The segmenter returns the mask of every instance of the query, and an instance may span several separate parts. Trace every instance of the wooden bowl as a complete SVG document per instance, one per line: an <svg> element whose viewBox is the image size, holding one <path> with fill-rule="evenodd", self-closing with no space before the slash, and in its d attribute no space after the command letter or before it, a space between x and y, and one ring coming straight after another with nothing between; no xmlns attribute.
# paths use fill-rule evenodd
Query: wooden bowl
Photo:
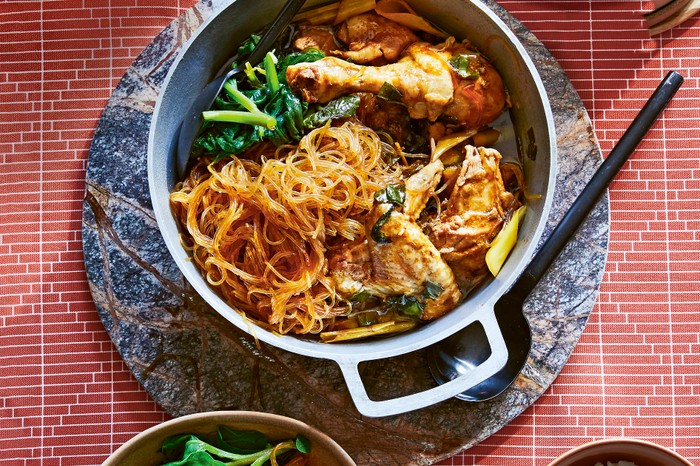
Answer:
<svg viewBox="0 0 700 466"><path fill-rule="evenodd" d="M569 451L552 462L548 466L593 466L598 462L606 466L608 461L615 463L622 461L632 462L639 466L694 466L689 462L671 450L656 444L642 440L630 439L606 439L587 443Z"/></svg>
<svg viewBox="0 0 700 466"><path fill-rule="evenodd" d="M242 411L215 411L188 415L173 419L152 427L137 435L118 448L103 464L103 466L149 466L162 464L163 456L160 451L163 441L170 436L180 434L193 434L208 435L214 433L218 425L225 425L231 428L241 430L256 430L266 435L271 442L289 439L294 439L297 435L301 435L309 440L311 445L308 466L356 466L356 464L346 452L332 439L318 430L298 420L269 413Z"/></svg>

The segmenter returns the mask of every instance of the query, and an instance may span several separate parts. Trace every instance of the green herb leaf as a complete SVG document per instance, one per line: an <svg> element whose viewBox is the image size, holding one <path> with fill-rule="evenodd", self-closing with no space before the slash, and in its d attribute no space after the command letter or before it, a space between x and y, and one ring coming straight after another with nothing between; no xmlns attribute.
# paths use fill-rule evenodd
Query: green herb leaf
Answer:
<svg viewBox="0 0 700 466"><path fill-rule="evenodd" d="M380 244L387 244L391 242L381 231L381 227L388 222L395 207L391 206L392 207L379 218L371 229L370 235L373 240Z"/></svg>
<svg viewBox="0 0 700 466"><path fill-rule="evenodd" d="M424 306L416 296L400 295L398 296L391 296L386 300L389 310L401 313L408 316L422 316L424 308Z"/></svg>
<svg viewBox="0 0 700 466"><path fill-rule="evenodd" d="M437 299L441 295L444 290L444 288L439 285L433 283L428 281L424 283L425 288L421 296L421 300L432 299Z"/></svg>
<svg viewBox="0 0 700 466"><path fill-rule="evenodd" d="M353 295L348 299L353 303L361 304L365 302L371 295L368 291L364 290L359 292L358 292Z"/></svg>
<svg viewBox="0 0 700 466"><path fill-rule="evenodd" d="M391 203L395 205L401 206L405 205L405 184L397 184L395 185L390 185L383 189L375 193L375 200L379 202L386 203Z"/></svg>
<svg viewBox="0 0 700 466"><path fill-rule="evenodd" d="M402 92L392 84L388 82L384 82L376 96L389 102L403 104L402 100L403 96Z"/></svg>
<svg viewBox="0 0 700 466"><path fill-rule="evenodd" d="M311 452L311 445L310 441L306 438L300 435L296 437L295 444L298 451L302 453L307 454Z"/></svg>
<svg viewBox="0 0 700 466"><path fill-rule="evenodd" d="M459 54L450 58L448 62L456 73L461 77L467 79L477 79L480 75L479 68L480 60L478 54Z"/></svg>
<svg viewBox="0 0 700 466"><path fill-rule="evenodd" d="M242 43L239 47L236 54L242 57L246 57L250 55L253 51L258 42L261 40L261 36L256 34L252 34L247 40ZM235 68L235 65L232 66Z"/></svg>
<svg viewBox="0 0 700 466"><path fill-rule="evenodd" d="M316 128L322 126L331 120L343 118L348 118L354 115L359 107L360 103L360 97L356 95L347 95L331 101L324 106L317 106L315 110L311 112L304 118L303 125L306 128Z"/></svg>

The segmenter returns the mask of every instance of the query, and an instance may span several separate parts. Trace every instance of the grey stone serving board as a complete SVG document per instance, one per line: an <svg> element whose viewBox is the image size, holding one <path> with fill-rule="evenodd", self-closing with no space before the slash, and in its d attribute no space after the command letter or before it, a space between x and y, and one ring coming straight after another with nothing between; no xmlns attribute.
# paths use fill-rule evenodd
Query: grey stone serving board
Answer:
<svg viewBox="0 0 700 466"><path fill-rule="evenodd" d="M213 11L211 0L202 0L166 27L133 62L114 91L97 126L88 159L82 229L85 266L96 309L117 350L138 381L165 411L173 416L222 409L267 411L299 419L324 431L342 445L359 465L428 465L451 456L489 437L534 403L552 383L572 353L594 305L603 274L608 245L609 211L606 194L526 302L524 312L532 327L533 343L529 360L515 383L497 398L480 404L452 399L415 412L383 418L364 418L355 410L338 367L333 362L296 355L264 344L260 346L205 304L183 278L163 242L153 214L148 191L146 156L150 119L162 82L179 49L193 32ZM512 29L529 52L544 81L555 117L559 163L555 197L547 227L546 238L601 162L601 154L586 111L570 81L544 46L518 21L495 2L485 1ZM393 397L433 386L423 350L392 359L363 363L362 374L370 396Z"/></svg>

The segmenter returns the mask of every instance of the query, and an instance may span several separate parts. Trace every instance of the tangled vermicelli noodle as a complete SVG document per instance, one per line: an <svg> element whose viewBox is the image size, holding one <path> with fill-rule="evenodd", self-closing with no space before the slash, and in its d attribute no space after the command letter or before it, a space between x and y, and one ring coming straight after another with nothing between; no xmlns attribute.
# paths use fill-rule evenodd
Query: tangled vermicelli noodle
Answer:
<svg viewBox="0 0 700 466"><path fill-rule="evenodd" d="M388 184L397 182L401 176L400 169L387 163L383 153L391 149L374 131L355 123L346 123L338 127L326 126L311 131L295 146L281 146L272 154L257 154L249 159L233 157L226 162L195 167L170 198L175 214L188 234L182 236L183 244L191 250L193 259L208 281L236 309L252 319L280 333L317 333L325 329L338 316L347 312L347 308L339 306L332 281L328 278L325 254L333 237L341 237L352 240L364 235L363 217L371 209L375 192Z"/></svg>

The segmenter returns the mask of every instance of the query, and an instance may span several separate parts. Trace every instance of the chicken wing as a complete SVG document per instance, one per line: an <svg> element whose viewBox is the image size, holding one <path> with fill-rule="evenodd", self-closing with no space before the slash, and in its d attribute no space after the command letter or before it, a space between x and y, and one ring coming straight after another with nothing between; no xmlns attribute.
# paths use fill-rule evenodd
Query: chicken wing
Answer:
<svg viewBox="0 0 700 466"><path fill-rule="evenodd" d="M496 119L504 109L507 101L504 85L496 70L480 55L473 52L466 43L458 43L451 38L444 43L436 46L421 41L408 45L397 62L381 66L363 66L333 57L327 57L313 63L302 63L288 67L286 77L293 90L300 92L305 101L325 103L343 95L358 92L379 93L386 82L399 91L401 103L405 104L411 118L434 121L441 117L452 123L473 127L480 127ZM465 77L455 67L454 57L462 58L460 62L473 61L469 66L471 73Z"/></svg>

